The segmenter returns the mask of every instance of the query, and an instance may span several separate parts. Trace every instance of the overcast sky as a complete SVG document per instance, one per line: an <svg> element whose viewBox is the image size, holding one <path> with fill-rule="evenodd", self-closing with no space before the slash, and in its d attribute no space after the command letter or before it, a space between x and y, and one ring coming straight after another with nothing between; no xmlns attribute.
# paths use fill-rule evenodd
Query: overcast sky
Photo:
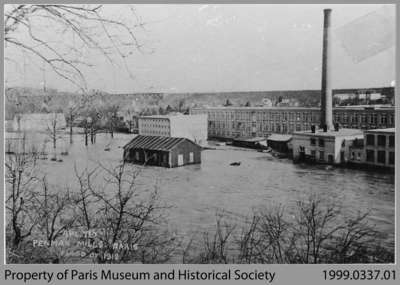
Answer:
<svg viewBox="0 0 400 285"><path fill-rule="evenodd" d="M319 89L321 82L321 68L323 8L332 8L332 27L334 31L342 26L383 7L382 5L183 5L135 5L137 13L147 25L145 31L138 31L138 38L148 52L140 53L136 52L126 61L134 75L133 79L129 77L124 69L111 66L102 57L87 55L96 66L85 72L89 88L115 93L148 92L203 92ZM395 48L392 47L357 63L344 48L340 38L333 36L333 88L348 88L389 86L395 77ZM26 62L24 68L14 62L6 62L6 72L5 77L7 86L19 86L42 87L43 75L35 60L23 61L19 54L6 48L5 55L14 57L18 63ZM45 76L48 87L71 91L75 88L46 69ZM124 13L124 5L109 7L110 13ZM394 6L385 6L390 9L394 14ZM52 30L49 26L47 33L51 36Z"/></svg>

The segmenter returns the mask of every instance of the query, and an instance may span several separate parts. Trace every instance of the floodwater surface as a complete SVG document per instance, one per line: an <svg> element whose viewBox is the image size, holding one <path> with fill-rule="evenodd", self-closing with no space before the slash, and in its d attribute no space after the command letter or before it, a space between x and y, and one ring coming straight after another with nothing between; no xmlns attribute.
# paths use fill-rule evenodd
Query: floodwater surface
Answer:
<svg viewBox="0 0 400 285"><path fill-rule="evenodd" d="M369 223L374 226L386 236L385 241L389 247L394 248L394 220L395 216L394 175L363 170L329 167L318 165L294 164L288 159L278 159L267 153L263 153L252 150L228 147L218 147L218 149L206 150L202 151L202 163L198 165L190 165L177 168L145 167L141 174L141 181L150 188L156 185L162 202L170 206L166 213L168 225L182 236L190 236L215 224L216 214L222 210L239 219L251 214L253 209L275 205L283 205L289 214L295 215L296 201L307 199L310 194L317 194L321 197L340 204L345 217L355 216L359 213L369 212ZM134 135L118 134L112 139L109 134L99 134L94 145L85 146L83 135L74 135L74 143L69 145L69 138L66 133L57 142L59 151L69 151L67 156L57 156L64 161L40 160L41 172L46 175L49 182L61 188L67 185L72 188L76 187L76 179L74 171L74 164L78 170L95 167L98 161L106 166L117 165L122 159L123 147ZM240 166L230 166L230 162L241 161Z"/></svg>

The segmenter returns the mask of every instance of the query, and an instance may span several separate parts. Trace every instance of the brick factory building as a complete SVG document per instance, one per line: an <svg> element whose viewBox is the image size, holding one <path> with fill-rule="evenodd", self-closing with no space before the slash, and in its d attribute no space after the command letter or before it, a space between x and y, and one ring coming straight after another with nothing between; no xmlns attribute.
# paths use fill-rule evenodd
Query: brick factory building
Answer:
<svg viewBox="0 0 400 285"><path fill-rule="evenodd" d="M312 125L318 126L320 123L321 108L295 107L210 107L208 108L195 108L191 110L193 114L208 114L208 137L213 138L257 137L266 137L273 133L290 134L297 131L303 131L310 130ZM389 128L394 127L394 116L395 112L394 107L364 107L351 106L347 107L339 107L333 109L333 123L339 123L341 128L367 129L380 128Z"/></svg>

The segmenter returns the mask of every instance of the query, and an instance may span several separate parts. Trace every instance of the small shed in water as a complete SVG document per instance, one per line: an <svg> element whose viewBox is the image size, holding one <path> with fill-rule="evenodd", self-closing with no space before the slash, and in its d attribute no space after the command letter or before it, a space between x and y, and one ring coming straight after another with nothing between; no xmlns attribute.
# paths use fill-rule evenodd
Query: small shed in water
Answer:
<svg viewBox="0 0 400 285"><path fill-rule="evenodd" d="M191 164L197 164L201 163L201 152L202 148L198 145L190 140L185 138L149 136L138 135L127 144L124 147L124 151L123 158L125 162L130 162L145 165L153 165L167 167L176 167Z"/></svg>
<svg viewBox="0 0 400 285"><path fill-rule="evenodd" d="M283 153L288 153L289 151L289 144L292 139L292 137L291 135L279 134L271 134L267 139L267 143L270 148L276 151Z"/></svg>

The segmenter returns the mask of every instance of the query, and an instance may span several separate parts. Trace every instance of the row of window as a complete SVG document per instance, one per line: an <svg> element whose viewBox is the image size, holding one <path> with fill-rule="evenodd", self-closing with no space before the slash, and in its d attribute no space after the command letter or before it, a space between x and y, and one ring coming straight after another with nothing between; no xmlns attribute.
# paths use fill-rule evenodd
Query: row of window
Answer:
<svg viewBox="0 0 400 285"><path fill-rule="evenodd" d="M366 137L366 145L371 146L379 146L386 147L387 145L387 136L388 138L388 146L390 147L394 147L395 141L394 135L388 135L390 136L384 135L379 135L375 136L374 134L367 134ZM377 141L376 139L377 136Z"/></svg>
<svg viewBox="0 0 400 285"><path fill-rule="evenodd" d="M208 113L209 119L214 120L236 120L255 121L268 120L279 121L283 120L288 121L288 120L293 121L300 121L315 122L319 121L320 117L319 112L309 113L311 112L258 112L254 113L244 112L226 112L210 111Z"/></svg>
<svg viewBox="0 0 400 285"><path fill-rule="evenodd" d="M388 155L388 161L386 161L386 151L384 150L378 150L378 151L367 149L366 152L366 161L368 162L375 163L375 155L376 157L376 162L378 163L385 164L394 165L395 155L395 153L393 152L389 152Z"/></svg>
<svg viewBox="0 0 400 285"><path fill-rule="evenodd" d="M207 112L210 119L245 120L260 120L264 119L279 120L292 120L290 121L300 120L312 122L318 122L320 118L320 114L319 111L294 112L282 111L260 111L256 112L252 111L232 111L219 110L215 111L209 111ZM353 111L334 111L334 120L343 123L351 123L388 124L394 124L394 114L393 110L383 111L373 113L369 112L351 110Z"/></svg>
<svg viewBox="0 0 400 285"><path fill-rule="evenodd" d="M217 132L221 131L244 130L250 130L251 128L256 129L261 132L264 131L276 132L281 133L285 133L297 131L308 130L311 128L311 124L306 123L300 124L302 123L295 123L283 124L271 122L264 124L257 124L257 122L251 122L253 123L247 122L248 123L242 122L237 122L231 121L233 122L217 121L208 121L208 129L209 133Z"/></svg>
<svg viewBox="0 0 400 285"><path fill-rule="evenodd" d="M321 138L319 138L318 141L318 146L320 147L324 147L325 145L325 141ZM310 138L310 144L311 146L315 146L316 144L317 139L315 138Z"/></svg>
<svg viewBox="0 0 400 285"><path fill-rule="evenodd" d="M393 124L394 122L394 114L383 113L383 112L379 114L377 113L361 113L356 113L338 112L340 113L335 113L334 116L335 121L342 123L365 123L378 125L379 124L385 125L389 123L389 124Z"/></svg>

